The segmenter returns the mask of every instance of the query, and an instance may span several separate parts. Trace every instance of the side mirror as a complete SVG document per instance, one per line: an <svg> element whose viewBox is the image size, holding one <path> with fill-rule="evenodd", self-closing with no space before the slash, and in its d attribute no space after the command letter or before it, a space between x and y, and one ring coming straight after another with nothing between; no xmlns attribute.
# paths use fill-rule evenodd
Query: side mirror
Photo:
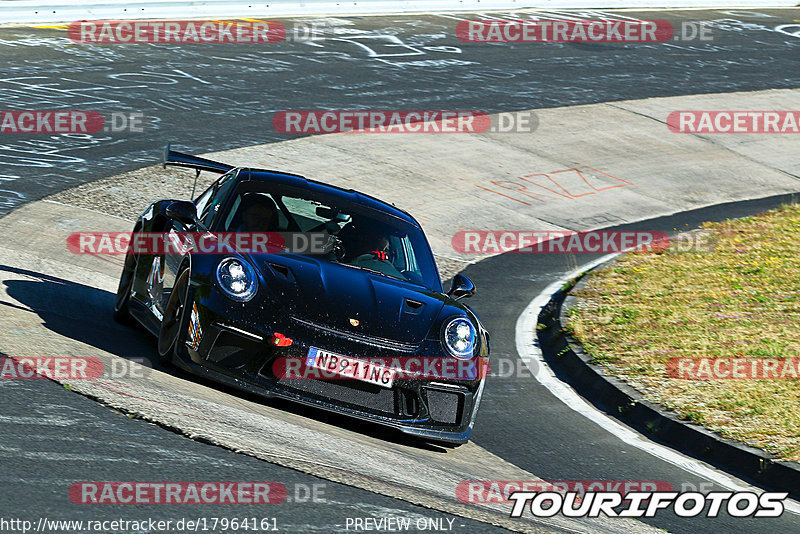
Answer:
<svg viewBox="0 0 800 534"><path fill-rule="evenodd" d="M199 226L199 222L197 218L196 206L191 201L176 201L167 206L165 212L167 216L181 223L186 226Z"/></svg>
<svg viewBox="0 0 800 534"><path fill-rule="evenodd" d="M467 277L461 274L457 274L454 278L450 290L448 291L448 295L455 299L466 298L473 296L476 292L476 288L473 282Z"/></svg>

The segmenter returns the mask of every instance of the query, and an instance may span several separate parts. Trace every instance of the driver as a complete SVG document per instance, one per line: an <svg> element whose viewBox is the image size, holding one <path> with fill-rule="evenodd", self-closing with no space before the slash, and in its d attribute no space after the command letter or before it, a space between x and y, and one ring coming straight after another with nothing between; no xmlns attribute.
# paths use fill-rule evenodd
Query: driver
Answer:
<svg viewBox="0 0 800 534"><path fill-rule="evenodd" d="M354 265L374 270L395 278L404 279L404 277L390 260L390 256L389 239L384 235L370 237L365 240L368 252L358 256L350 263Z"/></svg>
<svg viewBox="0 0 800 534"><path fill-rule="evenodd" d="M381 236L375 240L375 249L369 252L377 259L381 261L389 261L389 240L385 237Z"/></svg>
<svg viewBox="0 0 800 534"><path fill-rule="evenodd" d="M250 194L243 197L237 213L241 214L239 223L235 231L266 232L279 230L278 209L274 202L266 196Z"/></svg>

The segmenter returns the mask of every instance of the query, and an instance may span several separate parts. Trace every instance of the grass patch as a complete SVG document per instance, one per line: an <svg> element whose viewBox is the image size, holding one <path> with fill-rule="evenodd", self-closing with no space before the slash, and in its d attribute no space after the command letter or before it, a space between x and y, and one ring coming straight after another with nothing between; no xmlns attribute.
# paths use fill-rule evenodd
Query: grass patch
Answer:
<svg viewBox="0 0 800 534"><path fill-rule="evenodd" d="M685 419L702 424L724 436L762 448L784 459L800 461L800 380L681 380L666 377L665 364L672 357L711 357L788 358L800 355L800 205L794 204L757 216L702 225L702 231L710 244L707 251L678 251L671 248L663 253L632 253L623 255L605 269L592 272L585 288L574 292L580 297L578 306L568 315L568 328L595 361L643 393L645 397L679 413Z"/></svg>

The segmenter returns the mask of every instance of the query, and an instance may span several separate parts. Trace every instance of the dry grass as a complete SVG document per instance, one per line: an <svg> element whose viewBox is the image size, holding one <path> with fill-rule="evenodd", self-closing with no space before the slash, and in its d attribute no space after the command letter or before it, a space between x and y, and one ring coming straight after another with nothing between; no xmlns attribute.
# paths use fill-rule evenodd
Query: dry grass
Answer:
<svg viewBox="0 0 800 534"><path fill-rule="evenodd" d="M578 291L580 305L570 311L568 327L594 359L651 399L677 412L681 416L726 436L761 448L783 459L800 461L800 380L683 380L666 377L665 364L672 357L724 357L777 358L800 357L800 205L795 204L757 216L703 225L702 233L709 236L712 250L701 252L634 253L625 255L605 269L591 274L587 288Z"/></svg>

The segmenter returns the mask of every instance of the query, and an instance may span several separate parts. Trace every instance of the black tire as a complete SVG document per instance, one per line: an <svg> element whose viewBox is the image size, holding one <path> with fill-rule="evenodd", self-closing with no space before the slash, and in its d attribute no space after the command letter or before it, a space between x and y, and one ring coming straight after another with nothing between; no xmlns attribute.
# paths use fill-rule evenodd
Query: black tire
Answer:
<svg viewBox="0 0 800 534"><path fill-rule="evenodd" d="M124 265L115 299L113 317L116 322L126 325L131 325L135 322L130 314L129 307L130 300L137 262L136 257L129 248L126 254Z"/></svg>
<svg viewBox="0 0 800 534"><path fill-rule="evenodd" d="M158 346L159 360L163 363L172 363L178 345L185 335L184 320L186 305L188 298L190 273L188 268L179 273L164 312L158 339Z"/></svg>

